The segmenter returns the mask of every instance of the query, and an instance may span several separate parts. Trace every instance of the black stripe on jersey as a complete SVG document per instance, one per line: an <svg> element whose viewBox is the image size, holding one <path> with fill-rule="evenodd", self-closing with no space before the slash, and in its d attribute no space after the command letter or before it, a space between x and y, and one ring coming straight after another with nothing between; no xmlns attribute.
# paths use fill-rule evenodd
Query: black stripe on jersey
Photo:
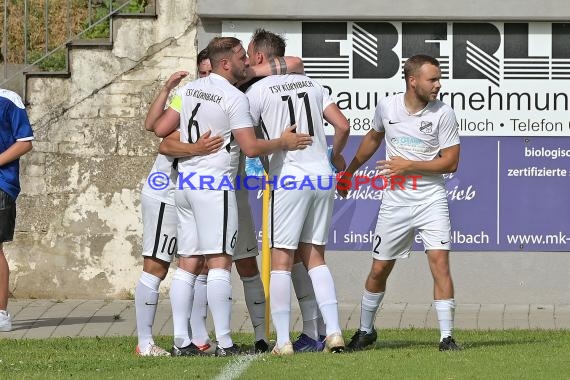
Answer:
<svg viewBox="0 0 570 380"><path fill-rule="evenodd" d="M153 250L152 257L156 257L156 255L158 251L159 244L161 236L161 228L163 220L164 212L166 203L162 202L161 203L159 213L156 230L155 239L154 249Z"/></svg>
<svg viewBox="0 0 570 380"><path fill-rule="evenodd" d="M271 216L270 214L271 222L271 226L270 237L271 241L270 248L273 248L274 246L274 202L275 192L276 191L272 190L270 195L271 197Z"/></svg>
<svg viewBox="0 0 570 380"><path fill-rule="evenodd" d="M172 166L172 170L173 168L176 172L177 171L178 165L178 163L179 159L177 158L176 157L173 161Z"/></svg>
<svg viewBox="0 0 570 380"><path fill-rule="evenodd" d="M225 147L226 150L229 154L231 149L231 144L234 140L235 139L233 133L230 132L230 140L229 142Z"/></svg>
<svg viewBox="0 0 570 380"><path fill-rule="evenodd" d="M270 139L267 128L266 127L262 118L261 117L259 126L261 129L261 137L259 134L260 131L256 128L256 137L258 138L262 138L267 140L271 140Z"/></svg>
<svg viewBox="0 0 570 380"><path fill-rule="evenodd" d="M255 128L257 138L261 138L266 140L270 140L267 129L262 119L260 119L260 124L259 126ZM269 173L269 161L267 155L260 155L259 158L266 173Z"/></svg>
<svg viewBox="0 0 570 380"><path fill-rule="evenodd" d="M228 191L224 189L224 205L223 226L223 234L222 249L222 253L227 253L226 247L227 235L228 214Z"/></svg>

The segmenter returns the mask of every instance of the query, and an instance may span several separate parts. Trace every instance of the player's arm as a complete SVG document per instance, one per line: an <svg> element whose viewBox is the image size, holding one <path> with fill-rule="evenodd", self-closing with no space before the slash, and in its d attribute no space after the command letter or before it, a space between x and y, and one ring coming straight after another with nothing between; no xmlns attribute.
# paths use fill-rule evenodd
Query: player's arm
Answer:
<svg viewBox="0 0 570 380"><path fill-rule="evenodd" d="M355 173L363 164L369 160L379 147L384 137L385 132L379 132L371 128L368 133L363 137L361 142L355 155L346 170L347 173L351 175Z"/></svg>
<svg viewBox="0 0 570 380"><path fill-rule="evenodd" d="M182 79L188 75L188 71L178 71L171 75L162 88L150 107L145 120L145 129L148 131L154 131L156 122L157 122L164 112L166 112L165 107L169 95L171 90L178 86Z"/></svg>
<svg viewBox="0 0 570 380"><path fill-rule="evenodd" d="M11 162L16 160L28 152L32 150L32 141L28 140L23 141L17 141L13 144L10 147L0 154L0 166L3 166Z"/></svg>
<svg viewBox="0 0 570 380"><path fill-rule="evenodd" d="M403 175L408 173L431 174L439 174L452 173L456 171L459 163L460 145L458 144L440 150L438 157L429 161L417 161L407 160L401 157L391 157L390 160L379 160L377 169L385 170L383 174L387 176L396 175Z"/></svg>
<svg viewBox="0 0 570 380"><path fill-rule="evenodd" d="M223 144L223 138L220 136L211 136L211 131L208 131L202 135L200 137L195 143L185 143L180 141L180 131L175 131L163 139L159 147L159 153L176 158L211 154L216 152L222 148Z"/></svg>
<svg viewBox="0 0 570 380"><path fill-rule="evenodd" d="M350 132L350 126L348 121L335 103L330 103L325 109L323 113L325 120L331 124L335 131L333 138L333 145L331 161L332 163L338 171L344 171L346 167L346 163L344 158L342 152L347 142Z"/></svg>
<svg viewBox="0 0 570 380"><path fill-rule="evenodd" d="M180 123L180 113L172 108L168 108L160 117L154 124L153 128L155 135L162 138L167 136L171 133L176 130Z"/></svg>
<svg viewBox="0 0 570 380"><path fill-rule="evenodd" d="M304 149L312 143L312 137L307 134L295 133L296 124L285 129L280 137L276 139L266 140L256 138L253 127L233 129L232 132L240 147L246 156L251 157L256 157L262 155L267 155L280 150L295 150Z"/></svg>
<svg viewBox="0 0 570 380"><path fill-rule="evenodd" d="M370 129L368 133L363 137L356 153L346 170L340 174L340 178L338 177L337 191L341 197L346 197L350 188L351 178L354 173L366 162L369 160L379 147L384 137L385 131L379 132L374 129ZM338 186L343 185L345 186Z"/></svg>
<svg viewBox="0 0 570 380"><path fill-rule="evenodd" d="M300 57L287 56L285 57L278 57L271 59L267 62L257 65L248 67L246 72L247 76L244 80L239 82L237 86L247 82L256 77L262 77L272 75L293 73L304 74L304 64Z"/></svg>

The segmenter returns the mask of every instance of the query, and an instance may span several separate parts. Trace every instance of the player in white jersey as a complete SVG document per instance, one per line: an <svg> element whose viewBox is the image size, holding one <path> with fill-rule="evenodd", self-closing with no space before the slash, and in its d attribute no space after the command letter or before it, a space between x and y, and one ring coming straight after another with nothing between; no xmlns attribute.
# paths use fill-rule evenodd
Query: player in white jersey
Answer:
<svg viewBox="0 0 570 380"><path fill-rule="evenodd" d="M256 257L259 253L251 211L248 198L248 191L243 185L235 190L239 223L238 234L233 259L243 284L246 303L255 334L255 352L265 352L269 349L267 336L265 334L265 296L257 265ZM207 309L207 283L208 268L205 264L201 272L197 277L194 287L194 295L190 320L191 341L197 348L206 353L216 350L209 337L206 325ZM281 66L286 71L302 71L302 61L296 57L284 57L281 61L275 62L272 66L268 63L247 68L250 76L261 76L271 74L273 67ZM180 135L177 130L163 140L159 148L160 152L173 157L183 157L188 145L180 142ZM197 55L198 77L207 77L211 71L211 65L205 48ZM245 177L245 156L241 154L237 173L243 178ZM176 355L180 354L195 353L195 351L183 346L182 348L173 350Z"/></svg>
<svg viewBox="0 0 570 380"><path fill-rule="evenodd" d="M207 50L203 49L198 53L197 57L198 73L198 77L201 78L208 76L211 73L212 69L210 61L208 57Z"/></svg>
<svg viewBox="0 0 570 380"><path fill-rule="evenodd" d="M212 313L218 344L216 355L222 356L240 353L230 337L231 299L230 271L237 235L237 213L235 195L233 189L240 147L248 157L267 154L284 149L303 149L311 143L311 135L293 133L294 126L285 131L281 137L270 141L255 139L247 98L233 85L240 80L245 80L248 63L244 48L239 40L232 37L217 37L210 42L207 48L213 71L208 77L191 82L178 91L169 108L154 124L155 134L164 137L180 126L182 142L194 143L200 136L209 131L214 135L224 138L224 148L204 159L199 157L180 159L178 166L180 173L177 192L175 197L179 221L178 233L180 262L171 287L171 298L183 300L177 293L188 294L187 305L173 303L173 321L175 329L175 345L179 345L178 338L187 338L188 313L192 307L192 291L197 275L201 270L205 254L209 269L207 284L208 304ZM186 324L186 336L177 336L177 330L183 331ZM174 310L175 306L183 311L179 313Z"/></svg>
<svg viewBox="0 0 570 380"><path fill-rule="evenodd" d="M168 352L155 344L152 335L152 329L157 307L159 294L158 290L161 282L165 277L177 247L177 228L178 220L174 203L175 190L178 173L173 167L174 158L159 154L156 159L141 192L141 204L143 223L143 271L135 289L135 306L137 325L138 344L136 348L136 353L141 356L169 356ZM170 77L150 108L145 122L147 129L152 130L153 123L162 114L170 90L177 86L188 73L184 72L177 72ZM220 137L211 137L206 133L195 145L177 143L184 149L184 155L208 154L220 149L223 141Z"/></svg>
<svg viewBox="0 0 570 380"><path fill-rule="evenodd" d="M291 301L291 273L294 261L294 252L298 249L310 276L318 305L325 321L327 334L325 347L328 351L339 352L345 348L339 323L337 302L333 279L324 259L324 251L328 236L334 197L334 182L328 156L323 117L333 125L335 132L333 140L333 161L339 169L344 169L344 160L341 154L349 135L349 124L323 87L312 79L300 74L272 75L256 82L247 91L251 112L255 125L260 126L266 139L278 138L287 126L296 124L298 132L307 133L313 137L313 145L300 151L274 153L269 158L269 177L274 180L271 213L272 247L270 292L272 320L277 332L277 343L272 353L280 355L292 354L294 349L289 336ZM259 28L254 34L248 48L251 64L284 56L285 43L282 37Z"/></svg>
<svg viewBox="0 0 570 380"><path fill-rule="evenodd" d="M374 326L375 315L384 295L388 277L397 259L407 257L411 249L415 229L422 238L434 281L434 302L441 331L439 349L443 351L459 349L452 336L455 304L452 278L450 273L449 258L451 228L447 201L442 174L455 172L459 161L460 145L457 122L453 109L436 98L440 89L441 73L438 60L424 55L417 55L408 59L403 67L407 92L382 99L377 106L373 122L373 127L363 139L343 178L348 178L373 155L383 140L386 141L386 159L378 162L378 167L389 180L389 184L384 191L383 199L378 217L373 244L373 260L372 267L365 284L361 307L361 325L347 347L356 351L372 344L378 339ZM346 195L346 189L341 195Z"/></svg>
<svg viewBox="0 0 570 380"><path fill-rule="evenodd" d="M205 264L201 272L197 277L194 286L193 302L192 313L190 317L190 333L192 342L197 348L206 353L215 353L215 347L212 343L209 336L206 324L207 314L207 287L206 289L208 269ZM211 72L212 68L206 49L202 49L197 56L197 65L198 77L201 78L208 76ZM172 133L169 137L173 137L172 141L180 142L180 138L179 131ZM191 351L177 349L176 353L184 354ZM168 142L168 139L164 139L162 147Z"/></svg>

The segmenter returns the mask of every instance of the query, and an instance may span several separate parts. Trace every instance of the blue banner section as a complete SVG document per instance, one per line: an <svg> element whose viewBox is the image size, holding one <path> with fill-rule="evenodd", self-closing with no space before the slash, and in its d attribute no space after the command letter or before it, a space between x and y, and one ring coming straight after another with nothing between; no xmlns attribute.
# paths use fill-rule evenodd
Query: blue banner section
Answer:
<svg viewBox="0 0 570 380"><path fill-rule="evenodd" d="M570 137L461 137L461 139L461 156L459 168L456 173L445 175L452 227L452 249L458 251L570 251L570 201L568 194L570 175ZM332 221L327 248L333 250L371 250L374 230L383 192L370 184L365 184L356 189L352 189L346 200L336 196ZM372 177L378 174L375 169L377 161L383 159L384 151L382 147L356 174ZM261 229L261 192L251 191L250 198L257 230ZM351 136L345 150L345 157L348 163L353 157L361 140L361 136ZM417 235L414 249L423 250L422 242ZM248 159L248 168L256 168L254 162Z"/></svg>

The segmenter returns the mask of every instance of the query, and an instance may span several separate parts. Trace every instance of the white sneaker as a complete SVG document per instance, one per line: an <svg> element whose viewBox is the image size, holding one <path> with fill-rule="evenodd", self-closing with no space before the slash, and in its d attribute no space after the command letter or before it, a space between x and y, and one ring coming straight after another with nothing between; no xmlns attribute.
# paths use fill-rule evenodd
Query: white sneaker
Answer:
<svg viewBox="0 0 570 380"><path fill-rule="evenodd" d="M139 356L151 356L155 357L164 356L172 356L169 352L162 348L154 344L149 344L146 350L142 352L138 345L136 348L136 354Z"/></svg>
<svg viewBox="0 0 570 380"><path fill-rule="evenodd" d="M332 334L326 337L325 346L324 352L328 352L337 353L343 352L345 348L345 344L342 335L339 333L332 333Z"/></svg>
<svg viewBox="0 0 570 380"><path fill-rule="evenodd" d="M12 329L12 323L10 314L6 311L4 310L0 310L0 332L10 332Z"/></svg>
<svg viewBox="0 0 570 380"><path fill-rule="evenodd" d="M271 353L274 355L293 355L294 351L292 343L289 341L290 342L286 342L282 347L279 348L276 344Z"/></svg>

